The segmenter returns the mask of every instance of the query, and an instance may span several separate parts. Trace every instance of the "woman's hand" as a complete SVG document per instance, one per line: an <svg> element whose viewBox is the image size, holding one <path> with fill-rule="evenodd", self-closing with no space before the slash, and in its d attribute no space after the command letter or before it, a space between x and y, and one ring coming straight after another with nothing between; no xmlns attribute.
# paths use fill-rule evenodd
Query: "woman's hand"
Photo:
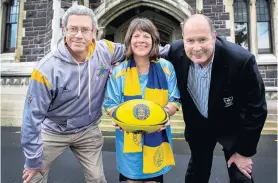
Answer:
<svg viewBox="0 0 278 183"><path fill-rule="evenodd" d="M162 127L157 131L159 132L166 129L166 127L170 125L170 119L168 119L168 121L162 126L164 127Z"/></svg>
<svg viewBox="0 0 278 183"><path fill-rule="evenodd" d="M173 105L169 103L169 105L168 103L165 107L164 105L164 109L168 114L170 116L174 115L177 110L177 108Z"/></svg>
<svg viewBox="0 0 278 183"><path fill-rule="evenodd" d="M112 119L112 124L115 128L116 129L120 130L121 132L122 130L122 128L114 122L113 121Z"/></svg>

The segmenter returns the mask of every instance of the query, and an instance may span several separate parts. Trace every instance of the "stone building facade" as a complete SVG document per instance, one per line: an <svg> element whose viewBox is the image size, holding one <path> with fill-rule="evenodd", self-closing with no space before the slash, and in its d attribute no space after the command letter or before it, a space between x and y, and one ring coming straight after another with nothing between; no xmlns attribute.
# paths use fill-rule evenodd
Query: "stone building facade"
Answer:
<svg viewBox="0 0 278 183"><path fill-rule="evenodd" d="M66 9L75 4L82 4L94 10L98 21L98 39L106 38L115 42L123 42L124 36L130 21L137 16L146 17L152 20L158 28L161 38L161 44L171 43L174 40L182 38L181 24L185 18L197 12L201 13L208 16L212 19L218 35L232 42L238 43L255 55L262 76L266 85L267 95L267 99L277 99L277 80L278 46L278 11L277 0L81 0L77 1L65 0L1 0L0 9L0 33L1 39L0 50L2 101L2 108L7 108L11 107L8 101L12 101L18 103L17 107L19 112L23 108L22 103L24 99L31 72L36 63L53 48L57 41L62 36L61 23L61 18ZM13 123L17 123L16 119Z"/></svg>

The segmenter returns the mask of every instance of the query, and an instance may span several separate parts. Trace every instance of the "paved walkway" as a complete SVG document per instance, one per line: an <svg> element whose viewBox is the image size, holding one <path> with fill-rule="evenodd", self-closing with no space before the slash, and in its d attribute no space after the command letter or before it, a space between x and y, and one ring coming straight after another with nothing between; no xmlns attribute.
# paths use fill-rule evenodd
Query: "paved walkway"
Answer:
<svg viewBox="0 0 278 183"><path fill-rule="evenodd" d="M20 145L20 128L5 127L1 127L1 134L1 181L3 183L22 183L21 179L24 161L24 157ZM277 142L275 142L278 136L270 135L263 135L259 143L258 152L253 158L254 164L253 172L256 183L277 183ZM50 175L48 183L83 183L84 181L82 170L78 162L72 153L67 149L57 160L54 164L50 172ZM174 150L176 165L165 177L165 183L183 183L184 175L190 155L190 152L187 144L181 137L183 136L175 136L174 145ZM116 169L114 139L110 138L114 133L104 133L105 139L103 150L104 167L106 178L108 183L118 183L118 173ZM223 153L220 146L218 144L215 150L210 183L229 183L226 166L224 160Z"/></svg>

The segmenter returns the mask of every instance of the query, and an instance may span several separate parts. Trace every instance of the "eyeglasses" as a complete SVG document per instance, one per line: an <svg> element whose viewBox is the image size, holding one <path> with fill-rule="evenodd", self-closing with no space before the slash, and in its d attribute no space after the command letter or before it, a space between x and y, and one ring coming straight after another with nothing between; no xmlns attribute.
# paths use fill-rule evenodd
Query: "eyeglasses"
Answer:
<svg viewBox="0 0 278 183"><path fill-rule="evenodd" d="M68 34L75 35L77 34L79 30L80 30L83 35L87 35L93 31L93 30L87 27L80 27L82 28L74 27L69 27L71 28L67 28L66 30Z"/></svg>

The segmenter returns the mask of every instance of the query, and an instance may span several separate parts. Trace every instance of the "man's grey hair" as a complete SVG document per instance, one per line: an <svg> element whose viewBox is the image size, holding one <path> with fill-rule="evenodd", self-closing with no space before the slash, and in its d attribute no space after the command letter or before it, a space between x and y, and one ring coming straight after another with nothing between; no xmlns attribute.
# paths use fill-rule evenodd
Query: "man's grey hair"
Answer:
<svg viewBox="0 0 278 183"><path fill-rule="evenodd" d="M90 17L92 21L92 25L93 29L98 29L98 27L96 17L93 11L93 10L90 9L82 5L74 5L68 9L64 14L62 19L62 23L63 27L67 28L68 19L70 15L85 15Z"/></svg>
<svg viewBox="0 0 278 183"><path fill-rule="evenodd" d="M189 19L193 16L199 16L199 15L204 17L207 21L210 27L210 28L212 35L215 31L214 24L213 26L213 21L208 17L204 15L200 14L195 14L185 19L183 23L181 23L182 29L183 30L185 25Z"/></svg>

